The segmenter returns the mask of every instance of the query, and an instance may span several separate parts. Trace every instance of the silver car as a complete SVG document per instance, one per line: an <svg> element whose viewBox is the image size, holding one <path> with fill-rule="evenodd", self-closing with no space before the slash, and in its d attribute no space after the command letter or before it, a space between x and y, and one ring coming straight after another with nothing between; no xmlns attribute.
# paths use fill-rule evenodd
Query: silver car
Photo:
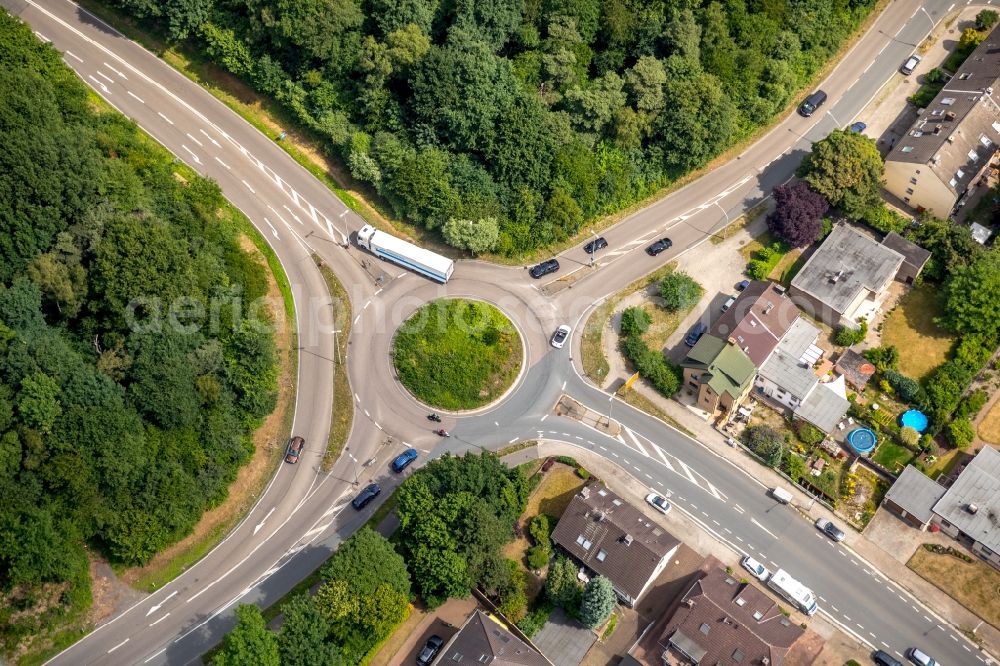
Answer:
<svg viewBox="0 0 1000 666"><path fill-rule="evenodd" d="M820 518L815 521L815 526L836 542L842 542L847 535L831 521L825 518Z"/></svg>
<svg viewBox="0 0 1000 666"><path fill-rule="evenodd" d="M552 336L551 341L552 348L561 349L564 345L566 340L571 332L571 328L567 325L561 325Z"/></svg>
<svg viewBox="0 0 1000 666"><path fill-rule="evenodd" d="M767 580L770 576L770 571L762 564L750 556L744 556L740 562L741 566L754 576L757 579L763 582Z"/></svg>
<svg viewBox="0 0 1000 666"><path fill-rule="evenodd" d="M646 501L659 512L665 515L671 511L672 505L664 498L654 493L646 495Z"/></svg>

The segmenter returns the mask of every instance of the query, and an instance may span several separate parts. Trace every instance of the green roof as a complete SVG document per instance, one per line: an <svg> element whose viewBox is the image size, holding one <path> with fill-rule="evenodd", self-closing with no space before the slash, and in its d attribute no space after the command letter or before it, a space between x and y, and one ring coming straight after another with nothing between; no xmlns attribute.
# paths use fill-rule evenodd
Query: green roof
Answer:
<svg viewBox="0 0 1000 666"><path fill-rule="evenodd" d="M689 352L683 364L687 367L700 367L706 369L700 381L707 384L718 395L728 393L735 399L747 388L756 373L756 368L752 361L741 349L715 336L706 334L699 341Z"/></svg>

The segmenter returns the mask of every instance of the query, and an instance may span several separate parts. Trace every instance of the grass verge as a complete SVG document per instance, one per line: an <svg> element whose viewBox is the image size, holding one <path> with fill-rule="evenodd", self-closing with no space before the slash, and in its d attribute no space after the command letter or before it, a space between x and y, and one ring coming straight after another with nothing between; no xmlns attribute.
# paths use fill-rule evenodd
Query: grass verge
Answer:
<svg viewBox="0 0 1000 666"><path fill-rule="evenodd" d="M935 323L935 318L943 314L943 304L940 292L930 285L924 284L914 288L900 299L899 303L883 323L881 334L882 344L895 346L899 352L899 371L907 376L920 380L945 360L955 341L954 337Z"/></svg>
<svg viewBox="0 0 1000 666"><path fill-rule="evenodd" d="M585 325L581 341L581 361L585 374L596 381L601 386L606 379L610 368L603 350L603 332L612 313L619 302L636 291L648 288L676 269L676 262L671 262L642 278L638 279L597 306L588 318Z"/></svg>
<svg viewBox="0 0 1000 666"><path fill-rule="evenodd" d="M715 245L719 245L735 235L766 212L768 207L768 202L762 202L752 208L721 230L713 234L710 238L710 242Z"/></svg>
<svg viewBox="0 0 1000 666"><path fill-rule="evenodd" d="M971 563L965 562L951 555L934 553L923 547L919 547L907 564L909 568L953 598L966 608L987 622L995 626L1000 626L1000 596L996 593L1000 586L1000 572L978 559Z"/></svg>
<svg viewBox="0 0 1000 666"><path fill-rule="evenodd" d="M995 444L1000 444L1000 400L991 407L989 411L980 423L978 430L979 437L988 442Z"/></svg>
<svg viewBox="0 0 1000 666"><path fill-rule="evenodd" d="M322 274L331 297L334 311L334 328L340 332L335 337L335 352L333 368L333 393L331 426L326 449L322 462L322 470L329 470L342 452L350 433L353 421L354 405L346 364L347 356L347 342L350 337L352 323L351 316L352 309L348 294L331 269L317 256L313 254L313 259Z"/></svg>

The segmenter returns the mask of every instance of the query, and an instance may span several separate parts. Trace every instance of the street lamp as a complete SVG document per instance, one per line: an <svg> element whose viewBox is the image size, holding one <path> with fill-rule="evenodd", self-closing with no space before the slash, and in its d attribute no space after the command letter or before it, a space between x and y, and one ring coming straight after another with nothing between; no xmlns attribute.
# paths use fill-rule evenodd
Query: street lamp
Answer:
<svg viewBox="0 0 1000 666"><path fill-rule="evenodd" d="M612 417L613 402L615 397L615 393L611 393L609 397L609 401L608 420L607 427L610 429Z"/></svg>
<svg viewBox="0 0 1000 666"><path fill-rule="evenodd" d="M919 9L921 10L931 23L931 25L932 31L936 24L936 23L927 11L922 5Z"/></svg>
<svg viewBox="0 0 1000 666"><path fill-rule="evenodd" d="M354 463L355 477L353 484L355 486L359 486L359 478L358 461L345 447L345 452L348 456Z"/></svg>
<svg viewBox="0 0 1000 666"><path fill-rule="evenodd" d="M593 267L594 263L595 253L596 255L597 247L596 243L597 237L596 233L592 228L591 233L594 239L594 244L592 248L592 252L590 252L590 266Z"/></svg>

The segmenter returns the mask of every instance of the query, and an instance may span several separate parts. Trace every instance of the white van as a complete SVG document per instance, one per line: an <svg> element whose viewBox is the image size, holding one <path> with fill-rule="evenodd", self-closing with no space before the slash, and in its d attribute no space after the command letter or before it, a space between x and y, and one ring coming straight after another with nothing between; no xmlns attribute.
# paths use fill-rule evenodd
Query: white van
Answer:
<svg viewBox="0 0 1000 666"><path fill-rule="evenodd" d="M778 501L784 504L790 504L794 496L788 491L779 487L770 489L771 496Z"/></svg>

